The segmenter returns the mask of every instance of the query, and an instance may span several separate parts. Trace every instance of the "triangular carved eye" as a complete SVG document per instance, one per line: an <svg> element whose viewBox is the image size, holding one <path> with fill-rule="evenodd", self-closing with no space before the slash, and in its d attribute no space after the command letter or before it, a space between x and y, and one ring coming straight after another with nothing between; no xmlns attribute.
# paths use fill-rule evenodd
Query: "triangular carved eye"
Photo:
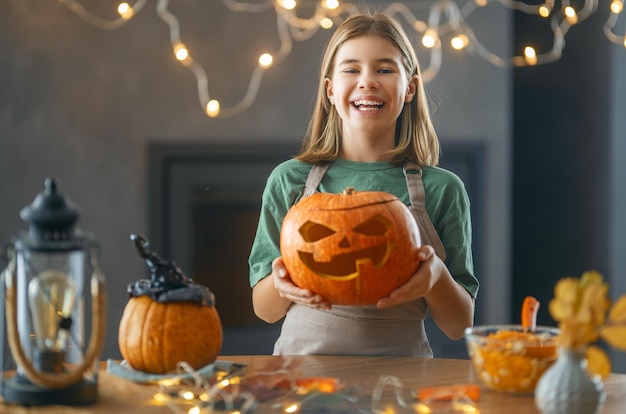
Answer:
<svg viewBox="0 0 626 414"><path fill-rule="evenodd" d="M368 236L380 236L386 234L386 233L390 226L389 220L381 215L375 215L369 219L357 225L353 230L358 233Z"/></svg>
<svg viewBox="0 0 626 414"><path fill-rule="evenodd" d="M311 221L307 221L300 227L299 231L303 239L307 242L315 242L332 235L335 233L335 230L321 224Z"/></svg>

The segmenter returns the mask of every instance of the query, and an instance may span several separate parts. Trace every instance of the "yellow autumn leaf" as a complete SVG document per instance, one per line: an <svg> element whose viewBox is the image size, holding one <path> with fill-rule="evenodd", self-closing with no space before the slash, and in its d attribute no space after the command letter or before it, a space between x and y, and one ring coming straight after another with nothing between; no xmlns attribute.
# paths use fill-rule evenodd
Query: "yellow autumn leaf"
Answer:
<svg viewBox="0 0 626 414"><path fill-rule="evenodd" d="M624 351L626 351L626 324L616 325L610 324L605 326L601 327L600 334L601 338L605 340L608 344L617 349Z"/></svg>
<svg viewBox="0 0 626 414"><path fill-rule="evenodd" d="M555 321L561 321L569 318L573 316L574 310L570 303L555 299L552 299L548 304L548 309L550 314Z"/></svg>
<svg viewBox="0 0 626 414"><path fill-rule="evenodd" d="M582 296L579 311L579 320L593 323L597 325L602 325L605 321L606 313L609 308L611 303L607 296L608 292L608 285L604 283L600 283L594 278L589 280L582 292Z"/></svg>
<svg viewBox="0 0 626 414"><path fill-rule="evenodd" d="M612 368L610 359L606 353L603 349L597 346L592 345L587 348L586 352L587 366L587 371L592 375L598 375L603 379L607 377L610 373Z"/></svg>
<svg viewBox="0 0 626 414"><path fill-rule="evenodd" d="M610 323L614 324L615 323L626 323L626 295L624 295L618 299L612 307L608 317Z"/></svg>
<svg viewBox="0 0 626 414"><path fill-rule="evenodd" d="M554 290L554 298L549 302L548 307L551 315L557 321L560 330L559 341L561 347L567 349L576 349L587 348L587 354L588 372L605 377L611 372L611 362L606 352L600 347L591 345L601 338L610 346L619 350L626 351L626 295L621 296L612 306L611 300L608 296L609 290L609 284L605 283L601 274L596 271L586 271L578 279L570 277L563 278L556 283Z"/></svg>
<svg viewBox="0 0 626 414"><path fill-rule="evenodd" d="M576 278L568 277L567 278L563 278L558 281L554 289L555 299L570 305L573 307L577 300L578 294L578 281Z"/></svg>
<svg viewBox="0 0 626 414"><path fill-rule="evenodd" d="M580 284L582 289L587 289L588 286L593 285L605 285L603 276L599 272L594 270L584 271L579 280L580 280Z"/></svg>

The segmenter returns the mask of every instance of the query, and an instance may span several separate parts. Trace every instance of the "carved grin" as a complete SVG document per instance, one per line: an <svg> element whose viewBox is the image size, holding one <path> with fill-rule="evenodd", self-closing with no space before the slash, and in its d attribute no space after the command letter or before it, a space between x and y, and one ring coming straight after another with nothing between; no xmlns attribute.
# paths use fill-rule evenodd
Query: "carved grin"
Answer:
<svg viewBox="0 0 626 414"><path fill-rule="evenodd" d="M388 255L390 243L387 242L364 249L334 256L333 259L327 262L319 262L315 260L312 253L298 251L300 260L310 269L321 277L338 280L348 280L356 278L359 274L358 266L367 262L371 262L374 268L380 267L385 261Z"/></svg>

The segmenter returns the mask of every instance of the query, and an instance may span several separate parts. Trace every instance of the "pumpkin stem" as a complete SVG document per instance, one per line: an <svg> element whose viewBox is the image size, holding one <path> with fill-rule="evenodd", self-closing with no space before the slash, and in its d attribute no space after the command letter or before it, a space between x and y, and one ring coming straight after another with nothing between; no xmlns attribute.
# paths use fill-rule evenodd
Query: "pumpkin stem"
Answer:
<svg viewBox="0 0 626 414"><path fill-rule="evenodd" d="M344 195L352 195L356 193L357 192L355 188L351 186L349 186L344 189L342 193Z"/></svg>

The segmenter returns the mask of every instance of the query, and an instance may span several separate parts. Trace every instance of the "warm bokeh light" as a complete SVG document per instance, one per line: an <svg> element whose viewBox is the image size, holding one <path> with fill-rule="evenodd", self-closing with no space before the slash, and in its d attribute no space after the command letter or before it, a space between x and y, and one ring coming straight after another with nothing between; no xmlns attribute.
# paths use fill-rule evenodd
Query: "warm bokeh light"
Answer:
<svg viewBox="0 0 626 414"><path fill-rule="evenodd" d="M456 50L461 50L465 48L469 43L469 38L464 34L459 34L451 39L451 46Z"/></svg>
<svg viewBox="0 0 626 414"><path fill-rule="evenodd" d="M208 116L213 118L218 116L220 112L220 105L219 101L215 100L210 100L206 105L205 111Z"/></svg>
<svg viewBox="0 0 626 414"><path fill-rule="evenodd" d="M195 394L191 391L186 390L188 391L182 391L181 396L182 398L189 401L194 399L195 398Z"/></svg>
<svg viewBox="0 0 626 414"><path fill-rule="evenodd" d="M299 404L295 403L292 403L285 406L284 411L285 413L292 414L298 412L300 408Z"/></svg>
<svg viewBox="0 0 626 414"><path fill-rule="evenodd" d="M118 5L117 11L120 16L125 20L130 20L134 15L134 10L130 6L128 3L124 2Z"/></svg>
<svg viewBox="0 0 626 414"><path fill-rule="evenodd" d="M537 57L536 52L534 48L530 46L527 46L524 50L524 54L525 60L528 65L536 65L537 63Z"/></svg>
<svg viewBox="0 0 626 414"><path fill-rule="evenodd" d="M333 21L329 18L324 18L320 20L320 26L325 29L329 29L333 27Z"/></svg>
<svg viewBox="0 0 626 414"><path fill-rule="evenodd" d="M323 6L327 9L330 10L334 10L338 8L339 6L339 0L326 0L323 2Z"/></svg>
<svg viewBox="0 0 626 414"><path fill-rule="evenodd" d="M271 66L273 62L273 58L271 54L267 53L265 53L260 56L258 61L260 66L264 68L267 68Z"/></svg>
<svg viewBox="0 0 626 414"><path fill-rule="evenodd" d="M438 35L435 29L427 29L422 38L422 43L424 47L429 48L433 48L437 43L438 39Z"/></svg>
<svg viewBox="0 0 626 414"><path fill-rule="evenodd" d="M295 0L280 0L280 3L283 8L287 10L291 10L295 9L296 5L297 5Z"/></svg>
<svg viewBox="0 0 626 414"><path fill-rule="evenodd" d="M189 58L189 54L188 50L184 44L183 43L179 43L174 46L174 54L177 60L182 61L184 61Z"/></svg>
<svg viewBox="0 0 626 414"><path fill-rule="evenodd" d="M610 9L612 13L617 14L621 13L623 10L623 2L619 0L613 0L610 5Z"/></svg>
<svg viewBox="0 0 626 414"><path fill-rule="evenodd" d="M564 12L565 16L569 23L574 24L578 22L578 17L576 11L573 7L569 6L565 7Z"/></svg>
<svg viewBox="0 0 626 414"><path fill-rule="evenodd" d="M480 7L485 7L487 5L488 1L489 0L475 0L476 5Z"/></svg>
<svg viewBox="0 0 626 414"><path fill-rule="evenodd" d="M538 12L539 16L545 18L549 17L551 10L552 9L545 5L541 5L540 7L539 5Z"/></svg>

